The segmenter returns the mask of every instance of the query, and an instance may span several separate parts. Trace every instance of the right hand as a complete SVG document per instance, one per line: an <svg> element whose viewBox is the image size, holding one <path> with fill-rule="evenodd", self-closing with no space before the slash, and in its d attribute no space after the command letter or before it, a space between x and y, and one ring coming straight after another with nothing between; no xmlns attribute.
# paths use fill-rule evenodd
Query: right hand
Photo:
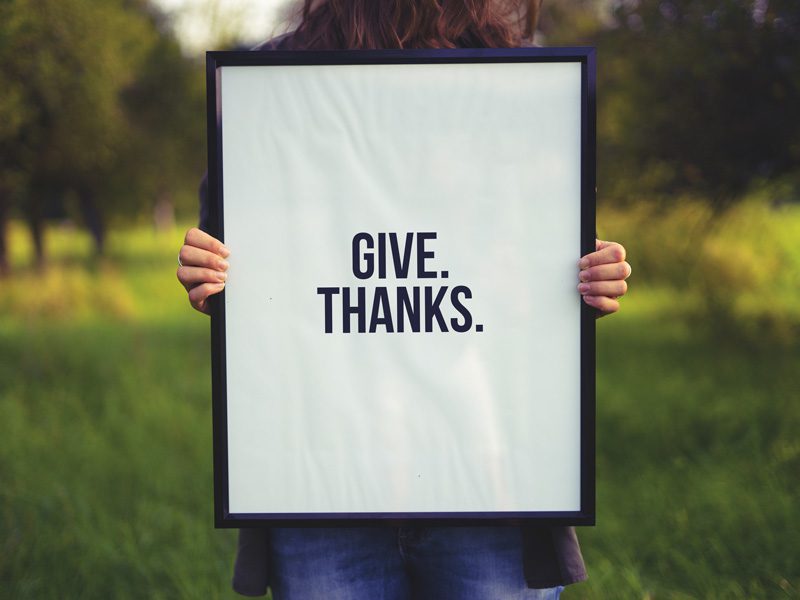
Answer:
<svg viewBox="0 0 800 600"><path fill-rule="evenodd" d="M225 259L230 255L230 251L217 239L197 228L191 228L186 233L184 243L179 252L179 257L181 265L177 270L177 278L187 291L190 303L194 309L206 314L211 314L207 301L209 296L221 292L224 288L229 264Z"/></svg>

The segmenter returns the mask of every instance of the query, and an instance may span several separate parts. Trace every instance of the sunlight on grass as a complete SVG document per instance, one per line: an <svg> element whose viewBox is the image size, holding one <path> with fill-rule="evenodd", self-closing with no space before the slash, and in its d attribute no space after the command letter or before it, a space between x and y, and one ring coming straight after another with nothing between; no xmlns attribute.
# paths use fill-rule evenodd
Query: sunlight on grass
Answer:
<svg viewBox="0 0 800 600"><path fill-rule="evenodd" d="M47 234L48 265L40 272L33 265L33 249L23 225L15 221L10 228L12 276L2 282L3 293L0 297L0 320L91 321L98 318L144 322L159 320L189 319L193 317L185 293L175 277L178 250L182 243L185 227L158 233L149 227L130 228L110 232L105 257L94 257L92 242L86 233L69 227L53 227Z"/></svg>

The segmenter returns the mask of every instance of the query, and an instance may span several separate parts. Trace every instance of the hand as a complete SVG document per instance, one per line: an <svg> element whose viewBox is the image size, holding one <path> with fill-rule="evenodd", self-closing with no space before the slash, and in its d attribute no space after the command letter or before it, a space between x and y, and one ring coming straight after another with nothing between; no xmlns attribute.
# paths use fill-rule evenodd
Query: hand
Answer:
<svg viewBox="0 0 800 600"><path fill-rule="evenodd" d="M596 240L596 251L583 256L579 262L579 281L578 290L581 294L585 303L593 307L599 311L597 316L601 317L618 311L620 306L617 299L627 292L626 279L631 275L631 266L625 261L626 252L623 246L615 242Z"/></svg>
<svg viewBox="0 0 800 600"><path fill-rule="evenodd" d="M218 293L224 289L229 263L224 259L229 256L230 252L220 241L197 228L192 228L187 231L184 242L179 253L179 260L181 264L177 271L177 278L187 291L190 303L197 310L206 314L210 312L207 300L209 296Z"/></svg>

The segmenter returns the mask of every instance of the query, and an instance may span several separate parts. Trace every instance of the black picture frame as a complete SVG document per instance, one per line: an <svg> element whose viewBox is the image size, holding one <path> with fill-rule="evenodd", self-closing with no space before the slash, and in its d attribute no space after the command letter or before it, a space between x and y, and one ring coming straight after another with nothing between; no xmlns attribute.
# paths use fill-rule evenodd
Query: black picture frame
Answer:
<svg viewBox="0 0 800 600"><path fill-rule="evenodd" d="M595 310L582 303L580 318L580 510L547 512L439 513L337 513L333 514L281 513L233 513L229 511L227 398L226 393L225 296L223 292L211 298L211 351L214 488L214 520L217 528L277 526L320 526L397 525L421 522L444 525L485 525L533 523L553 525L595 525ZM214 51L206 54L209 232L220 240L225 241L221 130L224 124L220 103L220 70L226 67L282 65L347 65L524 62L575 62L581 64L581 199L580 248L576 250L576 256L595 251L596 161L596 73L594 48L576 47L549 48L410 50L348 51Z"/></svg>

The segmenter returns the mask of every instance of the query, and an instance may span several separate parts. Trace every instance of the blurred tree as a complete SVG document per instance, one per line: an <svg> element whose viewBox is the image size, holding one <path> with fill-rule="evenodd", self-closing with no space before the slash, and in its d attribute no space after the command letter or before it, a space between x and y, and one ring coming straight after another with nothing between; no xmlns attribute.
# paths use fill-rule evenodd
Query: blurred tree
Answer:
<svg viewBox="0 0 800 600"><path fill-rule="evenodd" d="M180 157L199 154L198 131L203 131L202 109L188 117L177 110L179 105L197 111L198 86L191 81L192 62L181 56L164 20L143 0L7 0L0 5L0 83L13 92L0 101L0 148L4 154L0 170L0 220L13 200L30 225L39 264L44 261L43 224L47 217L65 215L65 198L74 198L80 215L95 240L98 251L102 251L107 219L113 215L133 211L153 186L154 173L174 168L176 178L186 171ZM192 139L174 141L184 135Z"/></svg>
<svg viewBox="0 0 800 600"><path fill-rule="evenodd" d="M549 43L589 43L598 46L599 58L599 181L602 194L618 199L681 192L704 195L719 208L740 197L755 180L800 177L800 3L795 0L621 0L605 4L605 11L582 0L568 0L546 4L542 22Z"/></svg>
<svg viewBox="0 0 800 600"><path fill-rule="evenodd" d="M125 210L119 210L117 214L129 215L140 214L143 208L155 215L156 226L169 224L173 214L176 189L189 186L193 192L187 195L192 211L196 212L196 186L205 167L206 154L205 141L205 75L203 65L187 59L170 29L170 24L158 12L150 12L152 24L161 34L148 51L136 80L123 91L121 100L130 121L130 134L120 156L127 169L116 171L117 177L111 182L115 195L124 199ZM137 175L137 186L131 187L128 178L129 171Z"/></svg>
<svg viewBox="0 0 800 600"><path fill-rule="evenodd" d="M18 89L29 115L13 140L13 159L27 176L27 187L22 208L31 227L38 261L43 262L43 221L66 192L73 192L79 199L82 213L97 242L98 248L102 248L102 218L97 201L98 175L110 166L125 133L125 119L118 100L119 91L132 80L143 49L151 38L143 20L119 2L67 0L12 0L2 4L0 19L4 30L1 62L5 77ZM10 31L7 25L10 21L16 25Z"/></svg>
<svg viewBox="0 0 800 600"><path fill-rule="evenodd" d="M8 12L6 5L0 5L0 88L3 92L0 96L0 276L7 274L9 265L6 231L11 209L20 191L28 186L27 173L23 166L28 162L23 148L16 147L33 118L33 114L25 101L25 94L8 67L7 60L10 55L8 49L14 39L20 36L23 23L18 14Z"/></svg>

